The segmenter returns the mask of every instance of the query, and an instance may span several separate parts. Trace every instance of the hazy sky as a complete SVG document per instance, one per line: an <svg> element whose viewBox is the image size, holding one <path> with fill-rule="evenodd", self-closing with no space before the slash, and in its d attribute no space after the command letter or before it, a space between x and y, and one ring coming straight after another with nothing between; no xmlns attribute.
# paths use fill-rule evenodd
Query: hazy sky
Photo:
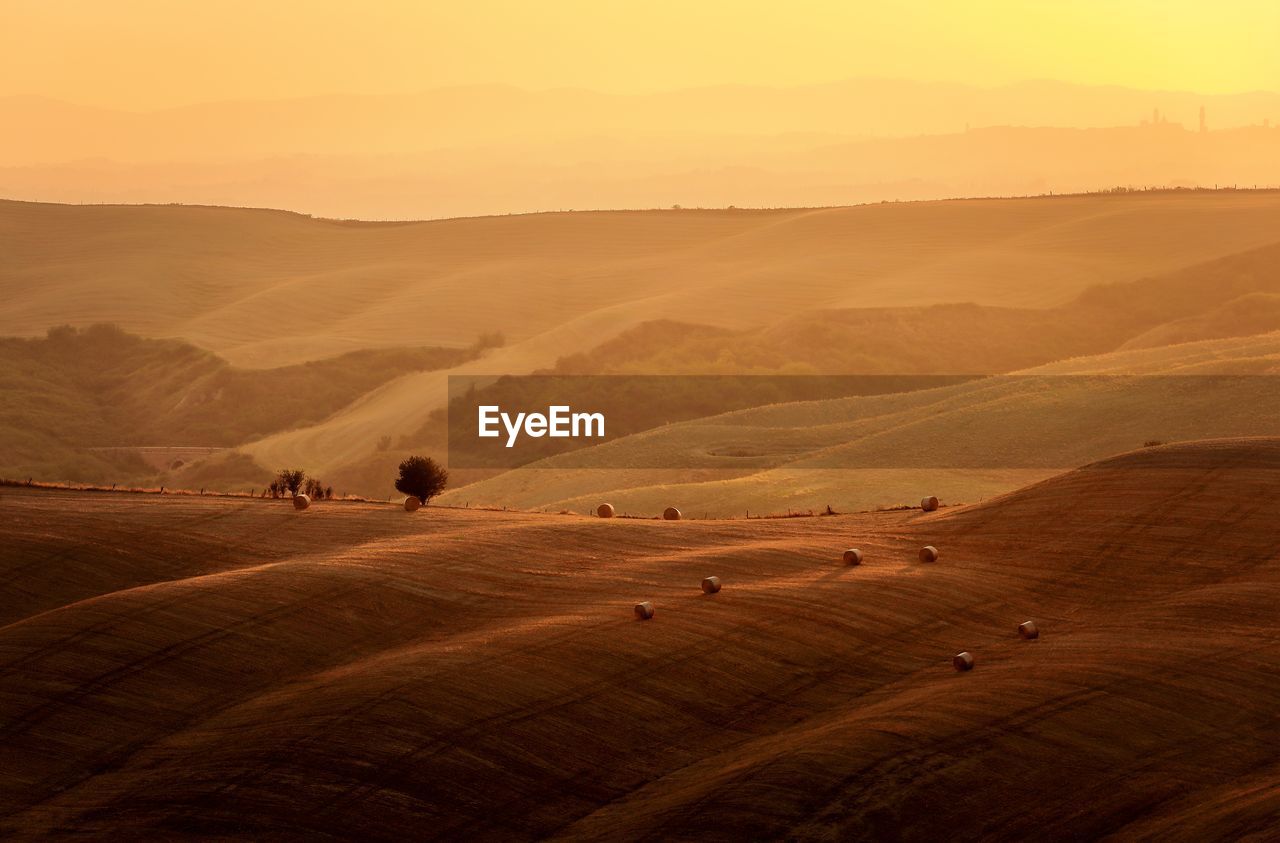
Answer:
<svg viewBox="0 0 1280 843"><path fill-rule="evenodd" d="M734 0L725 3L688 0L459 0L447 3L406 0L315 0L306 3L256 0L0 0L0 94L33 94L113 107L151 108L221 99L264 98L337 92L395 93L456 84L505 83L534 88L572 86L631 93L729 82L786 85L873 76L995 84L1036 78L1217 93L1280 88L1280 4L1272 0L918 0L909 3L880 0Z"/></svg>

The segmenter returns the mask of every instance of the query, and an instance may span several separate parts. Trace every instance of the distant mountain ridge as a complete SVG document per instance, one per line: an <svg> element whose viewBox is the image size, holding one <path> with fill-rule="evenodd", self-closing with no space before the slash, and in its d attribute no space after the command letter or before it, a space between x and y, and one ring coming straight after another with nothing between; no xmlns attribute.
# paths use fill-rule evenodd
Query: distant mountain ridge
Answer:
<svg viewBox="0 0 1280 843"><path fill-rule="evenodd" d="M726 86L637 95L609 94L577 89L527 90L501 86L443 88L412 95L327 96L271 101L228 101L143 112L115 111L32 97L0 97L0 124L22 128L0 135L0 197L40 201L181 203L286 208L337 218L416 219L574 209L685 207L813 207L873 201L1074 192L1126 185L1280 184L1280 104L1280 93L1209 95L1040 82L985 88L957 84L865 79L785 88ZM1210 132L1197 132L1202 106Z"/></svg>
<svg viewBox="0 0 1280 843"><path fill-rule="evenodd" d="M41 97L0 97L0 122L26 128L0 137L0 162L8 166L95 157L126 161L183 160L305 154L387 154L419 152L466 144L624 133L658 137L695 134L717 136L809 133L880 137L946 133L989 125L1095 128L1136 124L1158 112L1161 118L1195 128L1200 106L1206 107L1212 128L1231 128L1280 119L1280 93L1203 94L1038 81L995 87L885 79L857 79L834 83L785 87L726 85L644 94L617 94L567 88L532 90L496 85L438 88L411 95L332 95L277 100L208 102L173 108L134 112L79 105Z"/></svg>

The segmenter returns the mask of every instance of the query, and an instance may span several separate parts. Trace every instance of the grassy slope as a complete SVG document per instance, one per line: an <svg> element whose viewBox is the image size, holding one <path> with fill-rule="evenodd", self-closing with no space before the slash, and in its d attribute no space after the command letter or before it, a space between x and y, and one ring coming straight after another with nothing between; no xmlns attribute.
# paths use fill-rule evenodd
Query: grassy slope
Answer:
<svg viewBox="0 0 1280 843"><path fill-rule="evenodd" d="M1277 288L1275 230L1261 224L1273 214L1263 199L1237 206L1231 196L1149 196L929 203L794 213L707 246L651 255L672 262L660 277L644 281L642 299L575 317L561 327L511 346L460 373L522 373L550 366L576 349L600 348L573 371L1007 371L1056 359L1111 350L1150 328L1224 302L1228 292ZM249 448L260 461L323 464L328 472L360 474L371 457L363 444L389 431L398 439L425 426L446 395L442 374L400 378L324 424L264 439ZM636 334L609 344L620 331L656 318L715 323L710 338L702 328L641 331L639 349L626 347ZM1256 233L1245 252L1234 248L1249 230ZM567 317L582 304L574 297L562 303ZM631 284L617 289L623 299L639 294ZM1051 308L1044 312L1010 308L1009 304Z"/></svg>
<svg viewBox="0 0 1280 843"><path fill-rule="evenodd" d="M1272 499L1280 445L1270 439L1148 449L970 509L773 521L668 523L431 509L412 516L387 507L321 504L302 514L272 502L6 492L0 576L0 731L9 761L0 772L0 833L77 832L118 837L328 835L400 839L422 834L511 838L635 839L1096 838L1113 832L1186 840L1261 838L1280 821L1273 715L1280 702L1280 644L1274 632L1274 596L1279 584ZM948 659L963 648L978 657L973 673L955 674ZM852 543L867 552L862 567L842 567L837 554ZM698 579L714 572L726 585L714 598L698 592ZM943 549L939 563L922 567L914 554L926 542ZM1020 642L1013 627L1034 617L1042 639ZM654 621L632 620L632 602L654 600Z"/></svg>
<svg viewBox="0 0 1280 843"><path fill-rule="evenodd" d="M1256 292L1246 294L1215 307L1205 308L1203 312L1160 325L1126 342L1122 348L1150 348L1213 339L1259 334L1280 330L1280 294Z"/></svg>
<svg viewBox="0 0 1280 843"><path fill-rule="evenodd" d="M1185 267L1273 242L1280 218L1280 196L1268 193L1168 194L914 203L817 210L575 213L400 224L342 224L284 213L221 208L87 207L0 203L0 246L17 258L0 266L0 331L35 332L52 323L111 318L150 335L179 335L241 363L260 365L391 343L463 343L486 331L503 330L514 342L457 372L529 372L655 319L711 320L728 334L650 344L630 369L777 370L853 371L951 369L1003 371L1059 357L1095 353L1195 311L1192 301L1163 321L1157 312L1117 327L1113 317L1125 304L1085 297L1074 321L1057 312L977 307L954 302L1049 307L1066 305L1091 285L1151 275L1163 285ZM372 451L380 438L413 436L443 402L448 370L412 373L384 383L321 421L257 439L245 451L262 465L298 464L365 482L384 475L391 458Z"/></svg>
<svg viewBox="0 0 1280 843"><path fill-rule="evenodd" d="M591 212L463 219L407 224L341 224L283 212L175 206L69 206L0 202L0 296L6 301L0 333L32 335L54 324L111 321L148 336L179 336L239 364L280 365L368 346L464 345L481 333L498 329L517 343L608 310L609 329L597 342L648 318L714 317L716 324L744 326L815 308L896 306L956 302L1042 307L1066 302L1088 286L1163 272L1274 241L1280 222L1280 193L1184 194L904 203L815 210Z"/></svg>
<svg viewBox="0 0 1280 843"><path fill-rule="evenodd" d="M392 345L464 345L482 332L501 331L513 342L479 368L516 373L549 366L565 354L593 347L635 324L662 318L707 320L738 329L819 308L912 306L959 301L1049 307L1069 300L1090 285L1159 273L1271 242L1280 221L1280 194L1183 194L892 204L823 210L631 212L553 214L400 224L341 224L278 212L182 207L87 207L0 202L0 250L10 257L0 268L0 333L34 334L53 324L112 321L148 336L179 336L239 364L263 366L326 357L345 350ZM260 461L337 466L367 456L365 442L413 431L440 401L439 377L404 377L324 425L265 440L253 449Z"/></svg>
<svg viewBox="0 0 1280 843"><path fill-rule="evenodd" d="M915 502L926 493L969 503L1063 468L1152 440L1175 441L1217 436L1271 435L1280 411L1280 390L1272 388L1274 377L1209 382L1204 388L1179 386L1165 378L1111 380L1080 377L1092 374L1177 375L1210 374L1273 375L1280 370L1280 335L1276 334L1121 352L1049 365L1006 377L907 394L782 404L678 423L534 464L444 494L442 502L590 511L604 498L625 511L651 515L672 504L697 514L729 515L831 506L844 511ZM653 468L674 461L700 473Z"/></svg>
<svg viewBox="0 0 1280 843"><path fill-rule="evenodd" d="M547 373L558 377L532 381L508 380L480 387L480 398L456 399L455 435L470 435L474 402L527 409L565 401L606 413L613 436L768 403L835 398L857 393L854 379L790 378L792 374L995 374L1124 349L1160 346L1267 333L1277 327L1273 302L1280 299L1280 245L1272 245L1194 266L1166 276L1091 288L1068 304L1048 309L999 308L962 304L810 312L742 332L667 321L646 322L591 350L563 358ZM405 447L443 447L445 419L441 410L420 430L403 438ZM735 378L671 378L630 380L603 376L660 373L782 375L753 381L753 390ZM922 382L902 381L922 389Z"/></svg>
<svg viewBox="0 0 1280 843"><path fill-rule="evenodd" d="M233 446L273 431L318 422L378 384L407 372L454 365L471 355L467 350L429 348L366 350L326 360L267 370L238 369L208 352L179 341L143 339L102 324L82 331L70 328L54 330L44 340L0 339L0 389L6 397L0 408L0 475L59 480L130 482L155 473L126 455L85 449L161 445Z"/></svg>
<svg viewBox="0 0 1280 843"><path fill-rule="evenodd" d="M1153 383L1124 396L1103 385L1046 395L1040 383L1007 381L996 395L986 386L960 387L934 395L786 405L765 411L690 422L610 445L607 449L547 463L538 471L512 472L448 494L444 500L512 506L590 511L603 495L630 512L653 512L680 501L692 511L721 514L794 509L858 509L911 502L927 491L970 502L1013 487L1052 470L1146 441L1274 432L1265 410L1276 397L1240 381L1224 409L1182 391L1164 408L1166 385ZM665 361L681 360L695 370L730 359L748 370L765 360L816 360L825 372L861 365L868 371L998 371L1001 360L1045 363L1045 372L1185 373L1218 363L1235 373L1271 372L1277 351L1275 338L1229 339L1267 326L1265 307L1250 307L1280 289L1280 247L1269 246L1148 279L1093 288L1066 305L1045 311L982 308L974 305L944 305L912 310L817 313L746 332L699 332L661 322L640 328L590 354L564 360L558 371L651 371ZM1228 335L1225 341L1128 352L1160 335L1179 340ZM643 468L673 462L654 455L678 453L675 464L702 468L700 475ZM1114 348L1127 350L1103 356L1074 356Z"/></svg>
<svg viewBox="0 0 1280 843"><path fill-rule="evenodd" d="M939 304L926 307L866 308L806 312L740 331L669 322L644 323L592 350L564 357L553 371L569 374L724 373L865 373L912 374L1009 372L1067 358L1094 355L1122 348L1149 347L1265 333L1280 328L1275 301L1280 293L1280 243L1273 243L1157 276L1090 287L1064 304L1044 309L982 306L974 303Z"/></svg>

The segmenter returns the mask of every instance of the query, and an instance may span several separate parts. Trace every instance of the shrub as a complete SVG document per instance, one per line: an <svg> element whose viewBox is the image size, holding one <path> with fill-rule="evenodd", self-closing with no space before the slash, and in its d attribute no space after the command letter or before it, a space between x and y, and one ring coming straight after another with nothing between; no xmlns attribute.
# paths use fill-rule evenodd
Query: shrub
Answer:
<svg viewBox="0 0 1280 843"><path fill-rule="evenodd" d="M304 482L306 476L304 470L281 469L277 475L277 482L282 495L286 489L292 497L292 495L297 495Z"/></svg>
<svg viewBox="0 0 1280 843"><path fill-rule="evenodd" d="M448 471L430 458L411 456L399 464L399 476L395 483L395 488L402 493L416 497L424 504L444 490L448 479Z"/></svg>

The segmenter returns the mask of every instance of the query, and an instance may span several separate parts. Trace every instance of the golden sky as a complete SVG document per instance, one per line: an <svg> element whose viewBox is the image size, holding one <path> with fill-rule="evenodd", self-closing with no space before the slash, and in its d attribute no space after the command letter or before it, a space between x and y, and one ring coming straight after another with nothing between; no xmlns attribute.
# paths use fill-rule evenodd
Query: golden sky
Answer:
<svg viewBox="0 0 1280 843"><path fill-rule="evenodd" d="M33 94L110 107L144 109L223 99L258 99L330 93L406 93L444 85L503 83L532 88L571 86L623 93L730 83L789 85L871 76L993 84L1035 79L1218 93L1280 88L1280 2L1273 0L995 0L888 2L884 0L735 0L726 3L689 0L418 0L314 0L306 3L256 0L0 0L0 95Z"/></svg>

